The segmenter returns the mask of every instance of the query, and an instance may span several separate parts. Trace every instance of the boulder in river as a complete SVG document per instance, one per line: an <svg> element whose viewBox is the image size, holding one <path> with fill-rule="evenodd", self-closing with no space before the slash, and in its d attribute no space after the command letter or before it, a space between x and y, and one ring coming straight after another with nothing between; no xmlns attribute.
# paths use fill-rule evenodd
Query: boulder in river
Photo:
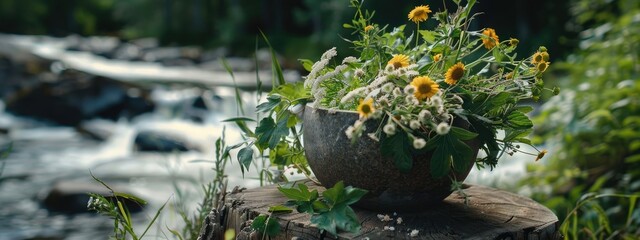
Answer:
<svg viewBox="0 0 640 240"><path fill-rule="evenodd" d="M74 214L88 212L87 205L90 198L89 193L94 193L105 197L112 200L115 200L112 193L106 188L97 182L88 182L65 180L55 183L48 192L42 201L43 206L50 211L55 212L59 212L69 214ZM132 213L143 211L143 206L131 200L123 198L117 198L123 202L128 210ZM121 192L131 194L129 190L122 187L114 186L110 186L117 192Z"/></svg>
<svg viewBox="0 0 640 240"><path fill-rule="evenodd" d="M191 143L184 139L174 134L163 133L151 130L144 130L137 133L134 142L134 146L136 150L140 151L163 152L184 152L192 150L200 150L195 144Z"/></svg>
<svg viewBox="0 0 640 240"><path fill-rule="evenodd" d="M37 85L21 88L5 99L7 111L20 115L24 115L51 121L62 125L77 126L82 120L99 118L115 120L121 117L132 117L153 110L154 104L149 97L149 91L136 86L107 78L88 75L78 72L69 71L56 80L39 82Z"/></svg>

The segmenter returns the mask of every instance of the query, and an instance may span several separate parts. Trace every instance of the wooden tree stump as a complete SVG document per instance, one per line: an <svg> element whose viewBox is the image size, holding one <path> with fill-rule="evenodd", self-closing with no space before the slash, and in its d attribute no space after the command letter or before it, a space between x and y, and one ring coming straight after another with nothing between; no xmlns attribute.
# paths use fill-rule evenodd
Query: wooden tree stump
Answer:
<svg viewBox="0 0 640 240"><path fill-rule="evenodd" d="M295 212L284 214L275 214L283 231L273 239L430 239L560 239L558 218L547 208L528 198L504 191L477 185L466 185L464 191L468 196L468 206L464 202L464 198L456 192L446 198L441 204L430 206L420 212L400 212L396 214L389 212L376 212L353 207L362 224L362 228L359 234L340 232L337 237L330 234L321 234L319 230L310 224L310 215ZM237 239L261 239L260 234L250 229L250 220L261 214L268 214L268 207L284 204L287 200L273 185L260 188L230 193L219 207L210 213L201 232L199 240L222 239L225 229L235 229ZM305 181L310 189L317 189L321 192L326 189L309 181ZM378 214L387 215L394 220L384 222L379 218ZM417 230L417 235L411 236L412 230ZM396 220L402 218L401 224Z"/></svg>

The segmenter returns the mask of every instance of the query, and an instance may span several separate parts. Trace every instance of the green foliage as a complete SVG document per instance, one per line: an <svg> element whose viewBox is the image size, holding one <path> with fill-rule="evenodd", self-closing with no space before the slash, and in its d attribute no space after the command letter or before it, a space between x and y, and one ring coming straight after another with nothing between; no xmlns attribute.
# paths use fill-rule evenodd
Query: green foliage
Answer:
<svg viewBox="0 0 640 240"><path fill-rule="evenodd" d="M412 144L409 139L406 132L402 131L390 136L383 134L383 137L380 141L380 151L382 154L384 156L393 158L395 166L402 172L408 172L411 170L413 163L411 156L412 149L410 147Z"/></svg>
<svg viewBox="0 0 640 240"><path fill-rule="evenodd" d="M255 218L253 220L251 227L252 228L264 235L271 236L275 236L280 233L281 229L280 225L276 219L271 218L271 216L262 214Z"/></svg>
<svg viewBox="0 0 640 240"><path fill-rule="evenodd" d="M298 212L311 214L311 223L316 225L320 229L336 235L338 230L348 231L355 233L359 232L360 228L360 223L354 211L349 205L355 203L368 192L367 191L349 186L345 187L341 180L331 188L326 189L320 198L317 190L310 191L306 185L302 184L297 184L297 188L294 186L290 188L282 187L278 188L282 194L289 198L288 204L295 206Z"/></svg>
<svg viewBox="0 0 640 240"><path fill-rule="evenodd" d="M580 44L581 50L568 57L565 62L555 64L553 68L560 76L563 92L542 107L543 111L534 120L539 127L535 130L536 142L542 142L551 147L552 155L544 166L534 165L528 167L528 174L521 184L530 188L533 197L555 211L561 219L566 219L562 228L563 234L572 239L634 238L640 231L640 211L636 203L640 185L640 129L638 118L640 114L640 36L640 5L638 1L620 0L606 5L601 1L580 0L574 2L574 20L585 27ZM599 11L603 8L614 8L616 11ZM616 193L618 197L604 197Z"/></svg>
<svg viewBox="0 0 640 240"><path fill-rule="evenodd" d="M93 193L89 193L90 198L88 202L87 208L101 214L111 217L114 221L114 234L112 237L116 239L132 239L137 240L143 238L150 228L158 218L168 201L163 204L156 212L154 216L148 224L145 230L138 236L134 230L130 212L124 203L124 199L128 200L141 205L145 205L146 201L135 196L124 193L116 192L104 182L92 175L93 179L101 184L111 192L112 196L108 197Z"/></svg>

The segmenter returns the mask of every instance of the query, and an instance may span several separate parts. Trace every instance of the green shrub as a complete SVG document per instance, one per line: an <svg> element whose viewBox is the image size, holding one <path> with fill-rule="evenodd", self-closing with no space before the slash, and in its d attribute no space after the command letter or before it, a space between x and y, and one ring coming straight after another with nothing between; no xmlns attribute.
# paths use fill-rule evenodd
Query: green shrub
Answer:
<svg viewBox="0 0 640 240"><path fill-rule="evenodd" d="M545 164L534 164L528 167L529 174L520 184L531 188L533 198L543 203L556 212L561 220L567 218L562 232L568 238L631 238L640 234L640 210L635 205L640 189L640 2L629 0L614 1L611 5L603 1L583 0L574 2L573 12L576 23L588 26L580 35L579 50L567 58L565 62L552 66L555 73L559 74L558 84L563 86L562 93L543 105L541 114L535 119L540 126L536 131L538 142L552 147L551 156ZM597 11L605 8L613 10L604 12Z"/></svg>

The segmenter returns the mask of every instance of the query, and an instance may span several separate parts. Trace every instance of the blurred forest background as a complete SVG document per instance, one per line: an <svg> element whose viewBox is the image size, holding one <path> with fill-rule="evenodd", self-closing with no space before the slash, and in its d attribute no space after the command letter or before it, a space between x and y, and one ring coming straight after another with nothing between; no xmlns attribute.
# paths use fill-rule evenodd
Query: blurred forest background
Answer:
<svg viewBox="0 0 640 240"><path fill-rule="evenodd" d="M276 50L288 59L315 58L330 46L348 46L340 37L349 37L350 32L343 28L342 24L350 21L353 13L346 0L266 0L262 1L200 0L70 0L57 1L37 0L28 1L16 0L2 0L0 4L0 32L36 35L40 34L63 37L71 34L116 36L126 40L147 37L158 38L164 45L197 45L209 48L224 46L234 55L248 55L253 54L256 38L261 30L270 38ZM515 37L521 40L520 52L532 53L538 45L545 44L555 57L566 56L576 45L576 34L582 27L571 20L568 1L521 1L493 0L480 2L475 11L482 14L477 17L472 28L479 29L490 26L497 30L501 38ZM373 22L395 26L407 23L407 13L417 4L429 4L434 11L455 5L450 2L445 6L446 1L404 1L400 2L368 1L366 9L376 10ZM617 11L615 7L603 5L603 12Z"/></svg>
<svg viewBox="0 0 640 240"><path fill-rule="evenodd" d="M536 51L539 45L547 46L551 55L551 69L545 77L547 84L561 86L561 93L539 109L536 120L540 127L535 134L536 143L548 147L550 154L540 163L532 163L528 168L528 176L508 188L530 196L554 210L562 222L566 218L564 233L571 238L601 238L607 236L634 238L640 234L640 210L636 205L640 190L640 68L640 0L575 0L565 1L547 0L533 1L485 0L479 2L476 12L481 12L470 29L495 28L502 41L511 37L520 39L519 56L525 57ZM347 55L349 45L340 37L349 38L350 33L341 26L353 17L346 0L267 0L257 1L237 0L60 0L1 0L0 5L0 32L18 34L64 36L75 34L84 36L105 35L127 40L151 37L168 46L196 45L206 48L224 48L229 56L252 56L262 30L285 61L284 67L302 69L296 61L300 58L317 59L325 49L335 46ZM365 9L377 10L373 22L395 26L408 23L406 14L416 5L429 4L433 11L446 8L442 1L367 1Z"/></svg>

